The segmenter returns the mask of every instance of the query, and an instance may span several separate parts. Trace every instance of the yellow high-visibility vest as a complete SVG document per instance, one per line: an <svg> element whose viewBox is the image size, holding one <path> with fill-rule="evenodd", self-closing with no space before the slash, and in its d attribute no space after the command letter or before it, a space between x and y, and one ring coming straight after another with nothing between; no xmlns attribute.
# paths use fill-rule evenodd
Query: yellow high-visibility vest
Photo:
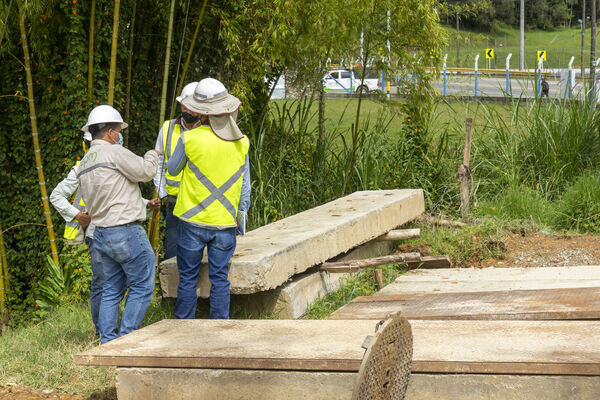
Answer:
<svg viewBox="0 0 600 400"><path fill-rule="evenodd" d="M75 218L73 220L65 224L64 238L70 241L76 241L77 235L80 229L80 224ZM82 197L81 192L81 188L79 187L75 194L72 202L75 208L76 208L81 212L85 212L85 204ZM76 166L78 165L80 161L77 161Z"/></svg>
<svg viewBox="0 0 600 400"><path fill-rule="evenodd" d="M224 228L237 226L236 217L241 194L241 190L245 165L245 159L249 149L249 140L244 136L236 141L225 141L214 134L209 126L201 126L180 134L185 145L185 153L187 157L187 163L183 170L179 195L174 209L173 214L181 219L204 226Z"/></svg>
<svg viewBox="0 0 600 400"><path fill-rule="evenodd" d="M164 161L165 165L175 149L177 143L179 139L181 131L181 125L177 123L175 119L169 121L165 121L162 127L162 133L164 156ZM164 169L166 185L166 190L169 195L178 196L182 174L182 172L176 176L171 176L166 168Z"/></svg>

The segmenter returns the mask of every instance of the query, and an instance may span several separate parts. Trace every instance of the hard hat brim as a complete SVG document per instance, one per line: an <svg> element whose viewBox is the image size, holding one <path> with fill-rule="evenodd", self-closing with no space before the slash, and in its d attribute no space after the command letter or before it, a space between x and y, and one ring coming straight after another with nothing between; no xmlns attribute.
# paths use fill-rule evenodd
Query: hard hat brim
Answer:
<svg viewBox="0 0 600 400"><path fill-rule="evenodd" d="M107 122L102 122L105 123L120 123L121 125L121 129L124 129L128 127L128 124L124 122L116 121L109 121ZM89 134L89 125L87 124L80 129L84 132L88 132ZM96 124L91 124L94 125Z"/></svg>
<svg viewBox="0 0 600 400"><path fill-rule="evenodd" d="M194 95L186 97L181 103L182 104L192 111L202 115L215 116L230 114L237 111L241 105L241 101L236 97L226 92L224 95L207 99L199 100Z"/></svg>

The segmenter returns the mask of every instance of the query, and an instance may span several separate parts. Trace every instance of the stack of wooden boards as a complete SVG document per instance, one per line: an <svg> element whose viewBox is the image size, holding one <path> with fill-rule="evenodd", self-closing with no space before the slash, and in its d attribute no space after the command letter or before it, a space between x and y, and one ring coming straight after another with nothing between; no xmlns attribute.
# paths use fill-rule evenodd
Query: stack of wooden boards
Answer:
<svg viewBox="0 0 600 400"><path fill-rule="evenodd" d="M394 311L399 311L412 322L414 334L413 382L409 388L408 398L448 399L470 398L567 399L589 399L600 398L600 266L580 266L575 267L457 269L418 270L409 272L375 295L357 298L331 315L332 319L349 320L377 320ZM448 388L442 396L436 391L442 388L429 383L444 381Z"/></svg>

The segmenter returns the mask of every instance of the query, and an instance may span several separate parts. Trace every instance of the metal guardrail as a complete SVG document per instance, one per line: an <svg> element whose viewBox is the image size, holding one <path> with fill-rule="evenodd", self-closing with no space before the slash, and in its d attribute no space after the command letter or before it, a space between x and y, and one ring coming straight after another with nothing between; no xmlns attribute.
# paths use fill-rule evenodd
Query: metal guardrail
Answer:
<svg viewBox="0 0 600 400"><path fill-rule="evenodd" d="M488 69L478 68L477 70L479 74L494 75L506 75L506 69ZM446 67L446 73L468 73L472 74L476 73L474 68L450 67ZM537 71L521 70L510 70L510 75L515 76L535 76L539 73ZM547 71L542 73L543 76L548 77L553 75L553 72ZM427 71L430 72L436 71L436 69L431 67L426 67Z"/></svg>

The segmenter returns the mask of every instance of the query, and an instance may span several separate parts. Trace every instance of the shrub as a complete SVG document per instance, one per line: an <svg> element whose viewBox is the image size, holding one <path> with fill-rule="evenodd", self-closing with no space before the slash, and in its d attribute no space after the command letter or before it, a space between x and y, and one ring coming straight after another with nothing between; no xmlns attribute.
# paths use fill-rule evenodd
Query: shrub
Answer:
<svg viewBox="0 0 600 400"><path fill-rule="evenodd" d="M600 233L600 178L596 172L586 172L577 178L573 184L568 187L558 201L556 217L554 221L555 228L569 229L573 229L581 232Z"/></svg>

